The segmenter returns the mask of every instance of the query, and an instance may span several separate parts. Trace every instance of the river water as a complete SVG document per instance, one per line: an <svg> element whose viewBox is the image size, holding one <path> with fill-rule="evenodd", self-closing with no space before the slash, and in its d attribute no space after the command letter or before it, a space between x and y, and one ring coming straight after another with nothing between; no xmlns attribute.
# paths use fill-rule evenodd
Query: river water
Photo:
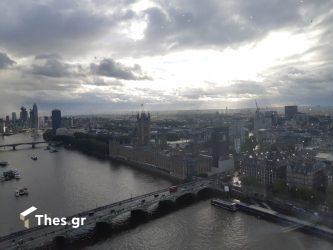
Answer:
<svg viewBox="0 0 333 250"><path fill-rule="evenodd" d="M37 207L39 213L46 213L50 216L65 217L83 211L141 194L161 189L173 184L170 180L123 165L95 159L75 151L71 151L61 148L55 154L43 149L46 147L41 145L32 150L29 146L21 146L15 151L8 149L0 152L0 161L7 161L11 164L5 168L0 167L0 172L11 169L18 169L21 175L21 179L0 183L0 236L13 232L24 229L18 214L31 206ZM86 247L86 249L317 249L333 249L333 243L296 231L287 231L282 226L239 212L233 213L211 206L208 201L202 201L182 209L114 235L108 238ZM6 144L16 142L32 141L34 139L28 134L20 134L0 139L0 144ZM15 189L27 186L29 190L29 195L18 198L14 196ZM35 154L39 159L35 162L29 158Z"/></svg>

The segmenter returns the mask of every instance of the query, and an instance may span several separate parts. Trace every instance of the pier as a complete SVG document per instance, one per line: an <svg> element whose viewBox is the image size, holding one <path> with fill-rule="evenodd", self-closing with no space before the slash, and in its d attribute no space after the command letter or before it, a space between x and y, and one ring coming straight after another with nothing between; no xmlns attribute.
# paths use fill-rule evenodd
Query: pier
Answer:
<svg viewBox="0 0 333 250"><path fill-rule="evenodd" d="M239 201L235 201L238 210L251 214L258 216L262 218L274 221L279 223L288 225L286 231L294 230L298 230L306 232L311 233L324 237L328 239L333 240L333 229L327 227L316 223L316 222L305 221L297 218L281 214L273 210L261 207L254 205L247 204Z"/></svg>

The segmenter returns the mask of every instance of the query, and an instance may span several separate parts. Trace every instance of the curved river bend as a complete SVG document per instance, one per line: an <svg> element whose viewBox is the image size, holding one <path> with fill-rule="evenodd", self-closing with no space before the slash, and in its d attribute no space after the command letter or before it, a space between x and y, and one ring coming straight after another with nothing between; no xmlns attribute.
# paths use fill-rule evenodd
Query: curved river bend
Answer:
<svg viewBox="0 0 333 250"><path fill-rule="evenodd" d="M68 216L83 211L141 194L167 187L173 184L170 180L120 164L98 160L75 151L70 151L60 148L58 153L51 153L42 146L32 149L24 145L15 151L0 151L0 161L7 161L11 164L4 168L0 168L0 172L15 168L21 173L21 180L0 183L0 236L24 229L19 218L19 213L33 205L37 207L40 213L44 212L51 216ZM88 249L271 249L333 249L333 243L299 232L286 232L282 226L259 219L239 212L233 213L211 206L208 201L202 201L154 220L114 235L107 239L86 247ZM0 144L6 144L14 142L33 141L29 134L19 134L8 137L0 137ZM14 195L15 189L25 186L29 188L29 195L17 199ZM29 158L35 154L39 160L33 161Z"/></svg>

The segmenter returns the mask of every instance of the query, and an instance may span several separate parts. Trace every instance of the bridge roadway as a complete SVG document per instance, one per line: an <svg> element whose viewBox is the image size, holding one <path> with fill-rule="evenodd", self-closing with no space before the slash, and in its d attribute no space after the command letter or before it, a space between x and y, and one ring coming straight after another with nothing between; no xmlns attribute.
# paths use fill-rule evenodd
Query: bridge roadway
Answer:
<svg viewBox="0 0 333 250"><path fill-rule="evenodd" d="M6 144L0 145L0 148L12 147L13 150L16 150L16 147L22 145L31 145L33 149L34 148L35 148L36 145L41 144L49 144L48 142L42 141L38 141L34 142L28 142L18 143Z"/></svg>
<svg viewBox="0 0 333 250"><path fill-rule="evenodd" d="M153 192L138 196L114 203L83 212L67 217L67 221L74 217L86 217L85 225L75 229L69 225L63 226L38 226L33 228L20 231L10 234L6 236L0 237L0 249L32 249L49 245L53 243L55 238L59 236L69 239L74 239L92 231L95 229L97 223L104 222L111 224L114 219L119 216L129 212L140 210L148 213L148 209L162 201L166 201L168 200L174 202L180 197L187 194L197 195L198 192L206 188L212 188L216 187L217 181L214 179L206 179L184 184L178 186L178 191L174 193L170 193L168 188L163 189ZM145 202L141 202L144 198Z"/></svg>

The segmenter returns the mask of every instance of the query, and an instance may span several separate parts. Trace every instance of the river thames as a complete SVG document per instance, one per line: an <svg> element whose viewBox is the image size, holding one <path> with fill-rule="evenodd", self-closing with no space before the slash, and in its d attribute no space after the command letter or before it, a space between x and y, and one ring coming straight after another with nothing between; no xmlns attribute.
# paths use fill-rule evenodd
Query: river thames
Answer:
<svg viewBox="0 0 333 250"><path fill-rule="evenodd" d="M27 146L20 146L15 152L10 149L0 151L0 161L9 161L9 166L0 168L0 173L12 169L17 169L21 175L21 179L4 182L0 182L0 236L13 232L24 229L18 214L31 206L37 207L40 213L46 213L50 216L64 217L83 211L138 195L168 187L173 184L170 180L128 166L90 157L78 152L59 148L59 152L54 153L44 150L45 146L40 145L35 150ZM295 231L288 231L282 226L239 212L233 213L211 206L208 200L196 203L159 218L140 225L131 229L127 229L108 238L86 246L85 249L317 249L333 249L332 243L310 235ZM30 134L19 134L8 137L0 137L0 144L6 144L16 142L32 141ZM14 195L15 189L26 186L29 190L29 195L18 198ZM39 159L35 162L29 158L35 154Z"/></svg>

